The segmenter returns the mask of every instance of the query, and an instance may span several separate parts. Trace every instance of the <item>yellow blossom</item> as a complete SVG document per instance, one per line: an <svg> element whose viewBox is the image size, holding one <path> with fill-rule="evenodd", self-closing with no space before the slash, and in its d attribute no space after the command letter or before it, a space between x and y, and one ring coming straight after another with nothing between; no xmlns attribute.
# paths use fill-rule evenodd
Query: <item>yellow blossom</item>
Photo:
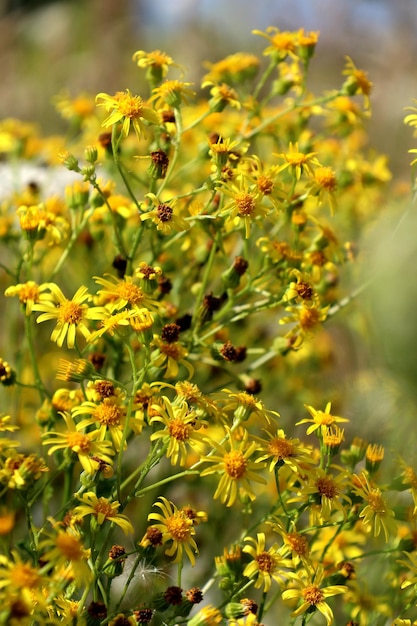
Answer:
<svg viewBox="0 0 417 626"><path fill-rule="evenodd" d="M175 556L174 562L182 561L184 553L187 555L192 565L195 565L195 555L198 551L197 545L194 539L195 531L193 522L183 510L179 510L172 502L161 496L159 501L154 504L161 510L161 513L150 513L148 516L148 521L156 521L153 527L162 533L162 542L172 541L172 545L164 552L169 556Z"/></svg>
<svg viewBox="0 0 417 626"><path fill-rule="evenodd" d="M133 96L128 89L124 92L118 92L113 96L103 93L99 93L96 97L96 102L99 106L103 106L106 110L111 112L109 116L102 122L102 127L111 127L119 122L122 122L122 134L126 137L129 133L131 123L139 140L145 135L146 126L145 122L156 125L160 122L158 113L148 106L140 96Z"/></svg>

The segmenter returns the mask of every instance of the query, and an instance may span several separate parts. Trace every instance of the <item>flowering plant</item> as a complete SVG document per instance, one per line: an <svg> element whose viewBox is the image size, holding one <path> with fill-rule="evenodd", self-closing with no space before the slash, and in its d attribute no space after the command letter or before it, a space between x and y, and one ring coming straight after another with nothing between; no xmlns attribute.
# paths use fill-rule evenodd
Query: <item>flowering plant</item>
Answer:
<svg viewBox="0 0 417 626"><path fill-rule="evenodd" d="M309 68L319 33L285 32L273 27L255 34L269 42L262 55L238 53L210 65L201 86L166 77L179 66L162 51L133 53L140 72L145 69L150 93L101 93L80 111L76 100L56 103L72 124L72 140L62 138L59 166L55 158L57 142L12 119L0 124L0 133L8 136L6 158L11 168L44 161L57 178L61 170L71 175L64 190L50 191L33 182L1 199L1 231L5 333L0 378L3 388L0 449L0 624L63 624L124 626L128 624L246 625L288 623L358 624L410 624L416 617L416 554L417 474L404 460L399 474L387 482L381 476L384 449L378 440L369 443L353 432L341 401L308 384L309 372L324 372L333 339L326 331L361 290L348 291L356 276L359 232L376 218L390 178L385 158L366 149L364 124L370 113L371 81L348 57L340 87L316 98L307 87Z"/></svg>

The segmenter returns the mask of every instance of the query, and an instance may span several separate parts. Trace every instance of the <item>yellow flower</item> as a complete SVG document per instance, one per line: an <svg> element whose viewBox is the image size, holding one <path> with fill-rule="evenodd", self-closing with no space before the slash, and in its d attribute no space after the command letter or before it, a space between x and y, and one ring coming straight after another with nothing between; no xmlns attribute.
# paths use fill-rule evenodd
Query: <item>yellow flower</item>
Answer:
<svg viewBox="0 0 417 626"><path fill-rule="evenodd" d="M348 77L347 78L343 86L343 91L349 95L363 94L365 102L365 108L369 108L370 105L369 96L372 90L373 84L368 78L366 72L356 68L351 58L347 56L346 59L346 67L342 74Z"/></svg>
<svg viewBox="0 0 417 626"><path fill-rule="evenodd" d="M167 53L156 50L149 52L142 50L138 50L133 55L132 60L136 63L138 67L147 69L148 71L147 76L151 77L154 83L160 82L167 74L170 66L174 66L179 67Z"/></svg>
<svg viewBox="0 0 417 626"><path fill-rule="evenodd" d="M279 318L279 324L286 324L293 323L294 325L286 336L296 339L293 346L294 350L301 345L305 339L311 338L321 327L322 322L326 320L330 305L321 307L318 301L308 305L304 302L298 306L290 306L285 309L290 315Z"/></svg>
<svg viewBox="0 0 417 626"><path fill-rule="evenodd" d="M352 504L350 498L342 491L346 488L347 482L347 476L343 471L336 476L325 472L323 469L317 468L307 477L307 481L301 481L297 487L297 495L289 497L288 502L301 502L308 503L313 502L310 507L310 511L313 522L317 522L328 521L334 512L340 512L344 518L347 516L347 510L350 510ZM346 504L346 508L344 507L343 500ZM315 510L320 507L319 511Z"/></svg>
<svg viewBox="0 0 417 626"><path fill-rule="evenodd" d="M377 487L372 485L363 471L360 476L356 475L353 478L353 492L362 498L366 504L359 514L359 517L363 519L364 526L370 526L375 537L379 536L382 530L384 534L386 543L390 534L395 536L396 528L395 513L389 509L385 500L381 494L381 490Z"/></svg>
<svg viewBox="0 0 417 626"><path fill-rule="evenodd" d="M118 92L113 96L103 93L99 93L96 97L96 102L99 106L103 106L107 111L111 111L110 115L102 122L102 127L111 127L119 122L122 122L122 133L125 137L129 134L131 123L139 140L145 135L145 122L158 125L160 121L158 113L148 106L146 104L140 96L132 96L128 88L125 92Z"/></svg>
<svg viewBox="0 0 417 626"><path fill-rule="evenodd" d="M150 436L150 440L162 439L168 446L166 454L167 458L170 458L173 465L179 464L186 465L188 454L187 446L193 448L206 441L206 437L197 431L203 426L207 426L207 422L200 420L195 412L190 409L187 403L183 401L179 404L171 403L167 397L163 396L164 406L156 405L151 406L153 413L151 419L151 423L160 422L166 427L156 431Z"/></svg>
<svg viewBox="0 0 417 626"><path fill-rule="evenodd" d="M79 531L71 527L61 529L60 524L50 519L54 530L47 538L40 541L38 545L38 549L42 554L42 561L46 563L48 572L53 568L56 574L66 579L70 579L74 581L76 585L85 585L92 577L92 572L88 564L88 560L90 556L90 549L85 549L83 545Z"/></svg>
<svg viewBox="0 0 417 626"><path fill-rule="evenodd" d="M255 588L263 587L264 594L269 591L273 580L282 585L286 578L286 571L291 565L291 561L284 558L280 552L277 544L273 544L267 551L265 548L265 533L258 533L256 540L251 537L244 537L246 541L255 545L245 545L242 551L252 556L252 560L245 568L243 574L249 578L256 578L255 584Z"/></svg>
<svg viewBox="0 0 417 626"><path fill-rule="evenodd" d="M206 463L207 462L216 464L202 471L200 475L204 476L215 473L220 473L220 480L214 495L214 499L219 498L225 505L229 507L233 505L239 495L247 496L251 500L255 500L256 496L249 481L254 481L263 484L267 481L257 473L265 467L264 463L251 461L250 458L258 448L259 444L254 441L248 444L248 432L245 431L239 444L236 443L230 430L226 427L228 450L226 447L213 442L213 446L219 453L201 457L201 462Z"/></svg>
<svg viewBox="0 0 417 626"><path fill-rule="evenodd" d="M86 401L72 409L72 415L76 416L83 415L89 415L90 417L84 419L77 425L77 429L81 430L90 426L96 426L99 433L100 441L104 440L108 431L112 439L116 451L120 450L123 440L123 432L126 413L126 407L121 403L124 401L116 396L105 397L100 403Z"/></svg>
<svg viewBox="0 0 417 626"><path fill-rule="evenodd" d="M120 505L118 501L112 502L104 497L98 498L94 492L88 491L77 498L83 503L74 508L73 514L78 517L84 517L88 515L92 515L98 525L102 525L106 520L117 525L121 528L126 535L134 532L133 527L128 518L124 515L117 512Z"/></svg>
<svg viewBox="0 0 417 626"><path fill-rule="evenodd" d="M55 319L57 320L57 324L51 335L51 340L55 342L61 348L66 338L68 348L74 348L76 339L76 334L79 332L88 340L90 332L84 320L93 319L99 319L102 315L102 307L96 307L89 308L85 301L93 299L85 286L81 286L76 292L71 300L67 299L59 287L53 283L48 283L47 286L54 297L54 301L42 301L33 305L31 310L44 312L37 319L37 323Z"/></svg>
<svg viewBox="0 0 417 626"><path fill-rule="evenodd" d="M218 626L224 623L223 617L220 611L216 608L211 605L207 605L200 610L190 619L188 621L188 626Z"/></svg>
<svg viewBox="0 0 417 626"><path fill-rule="evenodd" d="M205 62L204 65L210 70L203 78L204 82L211 82L217 84L225 83L232 84L241 83L254 77L259 69L260 63L257 55L240 52L228 56L215 63Z"/></svg>
<svg viewBox="0 0 417 626"><path fill-rule="evenodd" d="M297 303L302 303L308 306L318 301L318 296L313 287L310 278L307 274L303 273L296 269L292 269L289 274L295 276L296 280L291 282L290 283L284 295L284 301L294 301Z"/></svg>
<svg viewBox="0 0 417 626"><path fill-rule="evenodd" d="M152 364L156 367L165 369L164 378L175 378L178 376L180 368L178 367L181 365L187 370L189 379L194 375L194 368L186 359L188 352L181 342L177 341L170 342L164 341L155 335L152 342L154 349L151 355Z"/></svg>
<svg viewBox="0 0 417 626"><path fill-rule="evenodd" d="M318 565L316 570L306 570L305 576L294 577L294 583L299 588L293 588L285 590L282 595L283 601L293 600L297 600L301 601L301 605L291 614L294 618L306 612L310 613L319 610L325 618L328 626L332 623L334 618L332 610L326 601L326 599L335 595L346 593L348 589L345 585L338 585L322 586L324 579L324 570L322 565Z"/></svg>
<svg viewBox="0 0 417 626"><path fill-rule="evenodd" d="M314 170L312 179L306 186L307 191L308 189L310 195L318 196L317 197L319 205L324 201L326 197L328 198L330 205L332 216L336 209L336 203L335 192L337 188L337 181L336 174L332 168L327 166L319 166Z"/></svg>
<svg viewBox="0 0 417 626"><path fill-rule="evenodd" d="M269 41L271 45L266 48L262 53L266 56L273 56L279 62L285 59L289 55L295 57L295 53L298 45L298 32L280 31L276 26L269 26L265 32L257 30L253 30L252 33L261 36Z"/></svg>
<svg viewBox="0 0 417 626"><path fill-rule="evenodd" d="M269 424L276 418L280 417L278 412L266 409L262 401L253 395L246 392L234 392L230 389L224 388L221 392L213 394L212 397L221 407L223 414L232 413L235 420L240 421L245 421L252 417L265 421Z"/></svg>
<svg viewBox="0 0 417 626"><path fill-rule="evenodd" d="M258 460L265 460L269 461L269 472L280 469L283 465L287 466L290 470L298 475L302 475L307 470L308 466L315 463L312 452L302 444L298 438L287 438L283 429L278 429L275 436L267 431L268 441L261 439L259 440L264 451L261 455Z"/></svg>
<svg viewBox="0 0 417 626"><path fill-rule="evenodd" d="M13 550L10 559L3 555L0 555L0 590L9 596L17 594L26 606L32 606L37 603L41 607L45 607L46 603L46 597L44 590L46 591L49 583L48 578L40 573L40 569L34 567L28 562L23 561L17 552Z"/></svg>
<svg viewBox="0 0 417 626"><path fill-rule="evenodd" d="M52 445L47 454L51 455L59 449L70 450L76 454L84 470L88 474L95 474L98 470L102 462L111 465L112 461L111 456L115 454L110 441L95 441L101 436L100 429L86 433L80 432L83 427L76 426L70 414L65 412L61 414L65 421L68 432L63 433L51 431L44 433L43 438L43 445Z"/></svg>
<svg viewBox="0 0 417 626"><path fill-rule="evenodd" d="M241 109L241 104L238 98L238 95L234 89L225 83L215 84L211 81L206 81L202 83L202 89L211 85L210 95L212 96L209 101L210 110L214 112L221 112L228 105L237 109Z"/></svg>
<svg viewBox="0 0 417 626"><path fill-rule="evenodd" d="M235 226L239 226L242 220L245 230L245 237L249 238L252 223L258 218L266 217L272 209L262 204L262 195L256 185L247 186L243 177L239 177L236 183L223 184L219 186L219 191L232 199L220 210L219 215L226 216L225 225Z"/></svg>
<svg viewBox="0 0 417 626"><path fill-rule="evenodd" d="M131 276L126 275L121 279L105 273L104 277L94 277L95 282L103 288L96 293L96 298L99 303L104 305L111 312L117 311L126 308L135 312L145 307L151 310L158 310L159 304L155 300L151 298L136 284Z"/></svg>
<svg viewBox="0 0 417 626"><path fill-rule="evenodd" d="M145 211L140 214L140 218L142 222L151 219L156 226L158 231L162 232L164 235L168 235L175 231L179 232L188 230L190 228L190 224L182 217L178 213L176 201L164 202L160 201L155 194L149 193L145 195L151 201L155 208L150 210Z"/></svg>
<svg viewBox="0 0 417 626"><path fill-rule="evenodd" d="M42 293L49 288L47 284L38 285L35 281L27 281L26 283L18 284L8 287L5 291L5 296L9 297L18 296L19 300L25 307L26 315L30 315L34 304L51 298L48 294Z"/></svg>
<svg viewBox="0 0 417 626"><path fill-rule="evenodd" d="M195 92L190 87L193 83L184 82L177 80L167 80L158 87L154 88L149 102L155 101L157 107L161 107L166 104L175 109L178 109L182 103L187 103L189 99L195 97Z"/></svg>
<svg viewBox="0 0 417 626"><path fill-rule="evenodd" d="M148 516L148 521L154 520L158 523L151 526L162 533L162 542L172 541L172 545L164 553L171 557L175 555L173 563L182 561L184 553L188 556L192 565L195 566L195 555L198 551L196 543L193 537L195 534L193 520L188 517L185 511L179 509L171 502L161 496L159 501L153 505L160 508L162 513L150 513Z"/></svg>
<svg viewBox="0 0 417 626"><path fill-rule="evenodd" d="M289 167L291 168L297 181L300 179L301 175L304 170L314 177L314 170L312 166L319 167L320 163L316 157L317 152L311 152L307 153L301 152L297 142L294 143L290 141L289 144L289 148L288 152L275 154L274 156L281 157L285 162L283 165L279 167L279 171L282 171Z"/></svg>
<svg viewBox="0 0 417 626"><path fill-rule="evenodd" d="M336 423L348 422L348 419L333 415L330 413L331 409L331 402L328 402L324 411L315 409L311 406L305 405L306 408L312 416L313 419L305 418L295 424L300 425L306 423L312 423L312 425L308 427L306 434L308 435L319 430L319 436L321 436L323 429L331 426Z"/></svg>

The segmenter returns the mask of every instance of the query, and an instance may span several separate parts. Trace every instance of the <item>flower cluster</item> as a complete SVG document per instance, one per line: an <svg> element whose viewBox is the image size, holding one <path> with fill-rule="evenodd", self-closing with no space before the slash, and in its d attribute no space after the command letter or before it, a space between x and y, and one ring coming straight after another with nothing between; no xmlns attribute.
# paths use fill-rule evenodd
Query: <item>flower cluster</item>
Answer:
<svg viewBox="0 0 417 626"><path fill-rule="evenodd" d="M73 138L59 154L53 141L15 120L0 122L6 162L35 161L70 172L75 178L55 195L34 182L2 199L0 217L6 342L0 370L5 415L0 416L0 622L8 625L64 624L124 626L138 624L256 626L282 615L289 623L408 624L417 619L417 470L402 459L398 475L386 480L383 475L384 449L380 440L366 442L347 417L340 394L331 404L327 386L308 385L306 373L323 372L338 343L326 330L353 298L348 285L358 277L358 233L376 218L390 178L385 158L366 150L364 139L372 82L348 57L338 88L317 97L307 89L307 77L319 34L271 28L253 33L268 44L259 54L236 53L209 65L200 86L170 76L180 68L166 52L138 50L132 55L139 72L145 70L149 93L135 94L127 89L108 94L56 97L57 110L72 124ZM415 127L415 113L405 119Z"/></svg>

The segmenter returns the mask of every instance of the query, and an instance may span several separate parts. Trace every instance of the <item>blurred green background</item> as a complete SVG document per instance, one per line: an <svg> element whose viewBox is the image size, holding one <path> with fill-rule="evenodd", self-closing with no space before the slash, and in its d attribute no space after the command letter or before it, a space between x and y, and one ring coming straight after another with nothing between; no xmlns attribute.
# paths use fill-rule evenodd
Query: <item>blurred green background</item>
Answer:
<svg viewBox="0 0 417 626"><path fill-rule="evenodd" d="M185 80L200 82L204 60L216 61L226 55L240 50L261 52L266 42L251 34L253 28L263 30L270 24L285 30L320 30L319 44L311 66L309 87L315 93L341 86L345 55L351 56L356 66L366 70L374 84L372 99L373 116L368 125L372 146L389 156L389 165L394 174L393 187L410 182L409 148L414 147L412 130L403 125L404 110L417 96L417 21L416 0L263 0L257 2L244 0L0 0L0 59L2 71L0 118L15 117L39 123L44 134L59 132L64 127L51 102L54 95L66 89L73 97L84 91L92 94L129 89L140 94L142 75L131 61L133 51L161 49L187 68ZM373 277L372 283L360 297L326 325L332 341L328 365L315 371L307 367L300 378L301 389L317 386L328 393L329 401L335 393L347 416L360 425L362 434L396 448L404 441L412 443L403 454L411 462L417 438L411 426L416 415L417 389L417 253L415 211L405 199L401 206L387 199L377 226L360 241L364 262L356 278L358 285ZM281 410L278 397L273 408Z"/></svg>

